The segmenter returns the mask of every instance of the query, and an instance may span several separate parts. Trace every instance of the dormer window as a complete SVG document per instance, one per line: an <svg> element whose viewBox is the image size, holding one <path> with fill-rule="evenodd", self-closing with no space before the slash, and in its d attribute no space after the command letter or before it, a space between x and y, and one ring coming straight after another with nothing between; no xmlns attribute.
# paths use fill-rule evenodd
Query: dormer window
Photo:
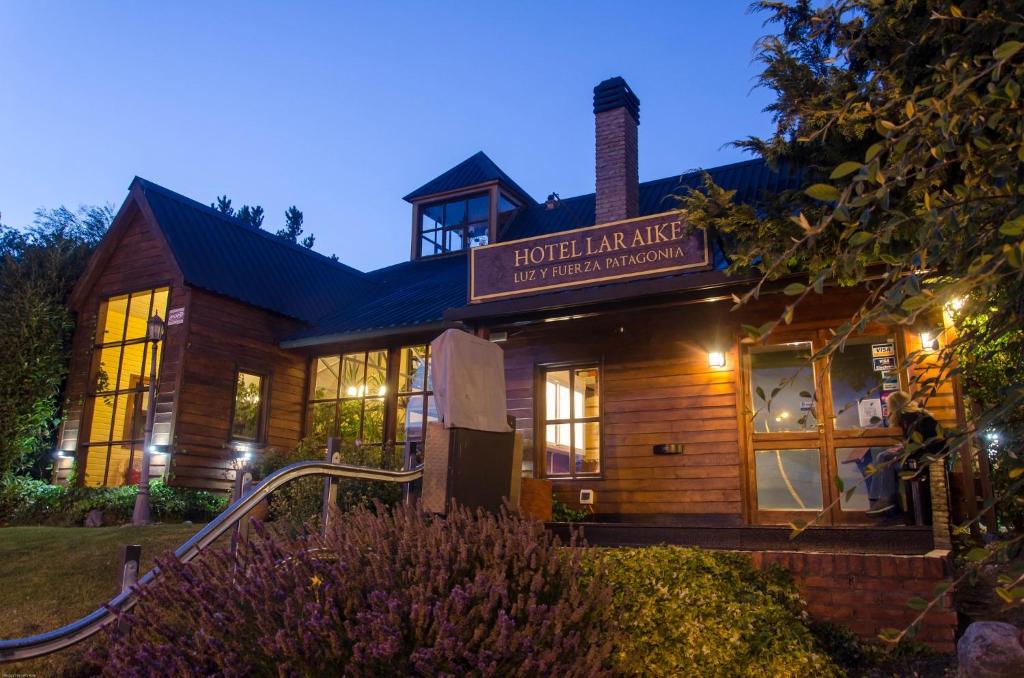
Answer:
<svg viewBox="0 0 1024 678"><path fill-rule="evenodd" d="M420 256L429 256L456 251L487 244L489 240L490 197L488 193L476 195L428 205L420 209Z"/></svg>

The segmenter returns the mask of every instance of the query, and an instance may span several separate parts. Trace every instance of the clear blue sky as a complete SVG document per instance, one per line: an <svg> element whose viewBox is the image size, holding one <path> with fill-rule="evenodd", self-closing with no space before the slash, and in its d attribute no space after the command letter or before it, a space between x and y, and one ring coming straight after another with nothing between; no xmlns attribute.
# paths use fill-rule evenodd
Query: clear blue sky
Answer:
<svg viewBox="0 0 1024 678"><path fill-rule="evenodd" d="M411 209L400 197L481 149L538 200L555 190L564 197L593 191L592 86L609 76L624 75L641 100L640 175L643 181L747 158L724 143L771 127L763 109L771 94L752 87L759 68L752 61L754 41L765 33L761 16L747 14L748 0L653 2L517 2L496 3L131 2L8 0L0 3L0 212L5 225L26 226L35 208L121 202L135 174L207 203L226 192L236 204L262 204L267 212L265 227L276 230L291 203L304 210L306 227L317 234L316 249L365 270L407 259Z"/></svg>

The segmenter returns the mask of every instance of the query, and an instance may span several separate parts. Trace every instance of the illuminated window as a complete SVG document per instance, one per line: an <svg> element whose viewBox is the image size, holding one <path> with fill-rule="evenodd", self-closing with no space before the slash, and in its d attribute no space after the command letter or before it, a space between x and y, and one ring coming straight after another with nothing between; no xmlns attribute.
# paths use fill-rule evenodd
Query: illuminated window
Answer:
<svg viewBox="0 0 1024 678"><path fill-rule="evenodd" d="M264 441L264 432L266 389L266 379L263 375L239 370L237 374L235 384L235 394L231 436L233 440L259 442Z"/></svg>
<svg viewBox="0 0 1024 678"><path fill-rule="evenodd" d="M432 368L428 345L404 347L400 350L397 401L396 443L403 448L403 459L412 459L414 464L421 461L422 446L425 438L425 422L437 421L438 417L432 391Z"/></svg>
<svg viewBox="0 0 1024 678"><path fill-rule="evenodd" d="M462 250L487 244L489 238L490 216L490 196L485 194L424 206L420 213L420 256L429 256Z"/></svg>
<svg viewBox="0 0 1024 678"><path fill-rule="evenodd" d="M89 432L82 441L85 449L83 481L88 486L135 484L138 480L147 409L152 343L146 341L148 319L155 313L166 319L168 299L168 287L114 296L102 302L99 310L86 408L89 418ZM156 344L158 375L163 343Z"/></svg>
<svg viewBox="0 0 1024 678"><path fill-rule="evenodd" d="M600 452L601 448L600 417L599 369L595 365L544 370L543 416L542 427L545 453L545 471L548 476L569 476L595 474L600 472Z"/></svg>
<svg viewBox="0 0 1024 678"><path fill-rule="evenodd" d="M325 445L328 437L339 437L343 442L382 447L385 423L385 401L388 394L387 377L388 350L376 350L317 358L313 377L312 394L308 409L308 432L318 444Z"/></svg>

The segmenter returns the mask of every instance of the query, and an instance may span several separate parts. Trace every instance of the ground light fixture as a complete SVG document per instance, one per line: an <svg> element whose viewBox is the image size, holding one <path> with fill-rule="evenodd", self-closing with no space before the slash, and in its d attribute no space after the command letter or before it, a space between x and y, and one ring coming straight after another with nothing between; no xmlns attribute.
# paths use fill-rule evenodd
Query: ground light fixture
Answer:
<svg viewBox="0 0 1024 678"><path fill-rule="evenodd" d="M163 339L165 331L165 324L158 314L154 314L147 323L147 341L152 343L150 350L151 362L149 374L149 396L144 433L140 474L132 523L136 525L144 525L150 523L149 482L150 461L152 454L152 434L155 411L157 355L157 345Z"/></svg>
<svg viewBox="0 0 1024 678"><path fill-rule="evenodd" d="M723 352L719 351L710 351L708 354L708 359L709 367L714 368L720 368L725 366L725 357Z"/></svg>

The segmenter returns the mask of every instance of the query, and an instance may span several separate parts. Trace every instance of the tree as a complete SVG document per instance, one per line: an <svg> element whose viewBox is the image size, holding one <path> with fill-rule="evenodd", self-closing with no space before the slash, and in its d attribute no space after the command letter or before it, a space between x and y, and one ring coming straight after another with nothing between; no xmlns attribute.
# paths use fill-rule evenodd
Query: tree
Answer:
<svg viewBox="0 0 1024 678"><path fill-rule="evenodd" d="M42 471L59 421L64 381L70 357L73 320L64 303L95 247L111 223L114 213L111 206L79 208L75 213L65 207L37 211L32 226L22 231L0 225L0 308L4 308L4 322L0 324L0 354L5 355L0 365L0 476L11 472Z"/></svg>
<svg viewBox="0 0 1024 678"><path fill-rule="evenodd" d="M303 212L293 205L285 211L285 226L277 231L276 235L296 244L300 244L308 249L312 249L315 242L315 235L311 233L299 240L299 236L303 233ZM262 228L264 217L264 209L258 205L254 207L244 205L237 211L233 209L231 200L225 195L218 197L211 207L224 214L237 218L255 228ZM337 258L332 255L332 259L337 262Z"/></svg>
<svg viewBox="0 0 1024 678"><path fill-rule="evenodd" d="M277 231L277 235L293 243L300 243L307 248L312 248L315 241L315 235L311 233L300 241L299 237L303 232L302 224L303 222L303 213L294 204L285 211L285 226L281 229Z"/></svg>
<svg viewBox="0 0 1024 678"><path fill-rule="evenodd" d="M752 137L737 143L775 163L797 163L804 168L805 188L776 196L758 208L734 203L733 196L705 177L705 188L683 197L683 207L690 222L728 243L731 273L756 271L762 279L736 301L739 307L759 297L773 280L792 280L783 290L791 298L776 320L747 329L747 342L758 342L793 320L802 302L830 286L864 285L866 300L813 359L828 359L848 338L872 323L918 328L951 311L958 323L956 334L943 338L935 370L911 385L916 397L926 397L964 368L955 359L961 353L997 350L1014 357L1024 354L1024 104L1024 26L1019 3L1008 0L968 1L957 6L942 0L885 1L835 0L821 7L806 0L778 2L764 0L755 5L779 31L759 43L760 83L777 95L770 107L776 127L769 139ZM998 394L953 438L957 444L1002 422L1024 403L1024 375L1007 375ZM1023 466L1019 447L1000 458L1008 479L1003 499L1022 504ZM1006 596L1021 598L1020 581L1002 588ZM908 356L906 365L923 361L921 353ZM920 446L914 441L905 446L904 456Z"/></svg>

